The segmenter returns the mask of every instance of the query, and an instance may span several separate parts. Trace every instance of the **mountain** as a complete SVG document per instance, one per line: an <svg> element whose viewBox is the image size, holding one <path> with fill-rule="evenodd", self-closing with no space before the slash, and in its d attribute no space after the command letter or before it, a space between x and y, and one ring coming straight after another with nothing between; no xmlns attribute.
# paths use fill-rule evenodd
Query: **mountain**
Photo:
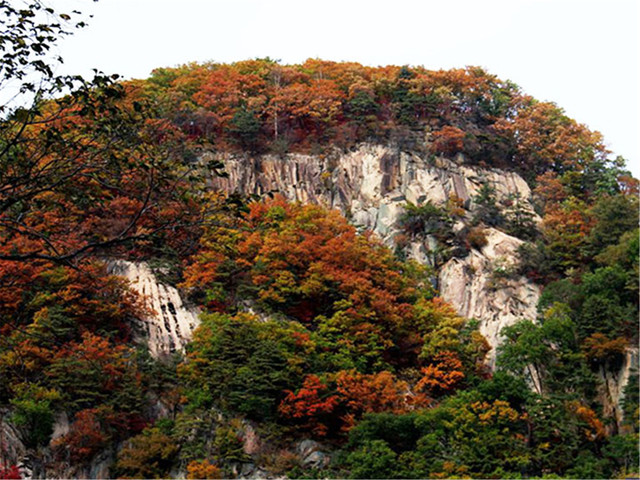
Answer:
<svg viewBox="0 0 640 480"><path fill-rule="evenodd" d="M474 67L441 71L395 66L378 67L314 60L295 66L259 59L228 64L208 64L159 69L148 79L120 83L104 78L86 90L40 103L29 116L18 111L6 118L0 199L0 304L3 338L0 348L0 439L3 476L187 478L314 476L366 478L541 477L599 478L633 474L637 460L638 183L606 149L600 135L566 116L555 104L535 101L513 84Z"/></svg>

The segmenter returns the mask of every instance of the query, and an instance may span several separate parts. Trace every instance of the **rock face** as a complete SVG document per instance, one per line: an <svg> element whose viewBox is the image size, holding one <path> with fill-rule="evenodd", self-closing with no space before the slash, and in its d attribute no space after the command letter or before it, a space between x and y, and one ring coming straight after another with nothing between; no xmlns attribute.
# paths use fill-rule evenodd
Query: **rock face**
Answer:
<svg viewBox="0 0 640 480"><path fill-rule="evenodd" d="M22 441L19 430L9 421L11 412L3 409L0 413L0 460L2 465L15 465L21 463L27 453L27 449Z"/></svg>
<svg viewBox="0 0 640 480"><path fill-rule="evenodd" d="M330 461L330 457L322 451L323 449L322 445L313 440L307 439L299 442L296 446L295 451L298 456L299 460L303 467L308 468L322 469L328 465Z"/></svg>
<svg viewBox="0 0 640 480"><path fill-rule="evenodd" d="M463 200L469 209L472 204L472 198L485 183L495 188L498 201L511 196L518 196L528 205L532 194L525 180L515 173L492 169L484 169L463 165L461 157L454 161L442 158L425 158L380 145L364 145L354 152L321 156L290 154L285 158L269 155L253 157L216 154L216 159L223 161L229 178L212 178L212 186L226 191L260 195L277 191L290 200L323 205L327 207L340 209L354 224L373 231L385 240L395 233L394 225L406 202L419 204L429 200L437 204L445 203L452 194Z"/></svg>
<svg viewBox="0 0 640 480"><path fill-rule="evenodd" d="M492 347L488 355L489 363L494 366L496 355L496 348L500 342L500 332L502 328L524 319L535 320L537 313L536 309L541 289L523 277L513 274L518 247L523 241L494 229L487 229L487 244L479 251L473 249L465 259L452 259L443 266L440 273L441 296L457 308L458 312L463 316L480 320L480 331Z"/></svg>
<svg viewBox="0 0 640 480"><path fill-rule="evenodd" d="M197 309L186 305L175 287L161 283L147 264L141 263L135 263L122 260L109 261L110 273L122 276L129 280L132 288L142 295L151 313L138 324L134 325L137 334L143 339L147 341L150 352L156 358L181 350L191 338L193 331L199 323L198 313Z"/></svg>
<svg viewBox="0 0 640 480"><path fill-rule="evenodd" d="M397 222L407 202L419 205L427 201L443 206L451 196L459 197L466 211L467 221L476 209L473 199L485 183L494 189L498 204L518 199L523 207L533 213L530 190L524 179L515 173L463 165L463 159L430 158L380 145L364 145L354 152L321 156L291 154L283 158L269 155L253 157L217 154L215 158L223 162L230 177L212 179L212 188L244 194L262 194L277 191L290 200L318 204L338 209L359 228L374 231L387 245L393 245L393 238L398 232ZM493 348L490 361L494 359L500 329L522 318L535 318L540 289L525 278L505 274L516 261L516 249L523 241L491 228L487 233L488 243L481 251L473 250L465 259L452 259L441 269L439 281L442 296L464 316L477 318L481 323L481 330ZM422 262L429 261L425 251L429 247L421 242L409 245L410 255Z"/></svg>
<svg viewBox="0 0 640 480"><path fill-rule="evenodd" d="M632 374L637 373L640 366L640 361L639 352L637 347L627 348L621 366L612 373L606 364L598 372L598 376L600 380L599 385L598 397L603 407L603 417L614 419L616 429L620 429L623 421L622 401L624 396L624 391Z"/></svg>

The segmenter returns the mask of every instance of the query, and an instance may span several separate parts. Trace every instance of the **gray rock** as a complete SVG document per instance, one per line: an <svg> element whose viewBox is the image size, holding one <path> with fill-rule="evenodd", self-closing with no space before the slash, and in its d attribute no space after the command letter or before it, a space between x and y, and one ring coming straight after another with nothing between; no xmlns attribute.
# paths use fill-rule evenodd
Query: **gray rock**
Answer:
<svg viewBox="0 0 640 480"><path fill-rule="evenodd" d="M149 351L156 358L164 356L183 349L191 338L193 330L199 325L198 310L186 305L175 287L161 283L146 263L137 263L120 260L111 260L108 265L110 273L122 276L128 280L132 288L142 295L151 313L138 325L134 325L140 340L148 342Z"/></svg>
<svg viewBox="0 0 640 480"><path fill-rule="evenodd" d="M52 441L64 436L68 433L70 429L70 425L68 416L65 412L61 412L55 415L55 421L53 427L53 432L51 438Z"/></svg>
<svg viewBox="0 0 640 480"><path fill-rule="evenodd" d="M476 318L480 320L479 329L492 348L488 355L488 361L491 366L495 365L496 351L502 339L500 332L504 327L525 319L534 320L537 316L537 305L541 289L524 277L511 274L497 279L496 272L499 268L506 272L514 271L518 260L517 248L522 244L521 240L494 229L486 229L487 245L480 251L474 250L464 259L453 258L440 269L439 282L442 297L453 305L460 314L468 318Z"/></svg>
<svg viewBox="0 0 640 480"><path fill-rule="evenodd" d="M243 478L250 478L251 475L255 472L256 468L255 464L251 463L243 463L240 469L239 476Z"/></svg>
<svg viewBox="0 0 640 480"><path fill-rule="evenodd" d="M303 459L307 457L313 453L321 448L321 445L317 442L310 439L306 439L299 442L296 446L295 450L299 457Z"/></svg>
<svg viewBox="0 0 640 480"><path fill-rule="evenodd" d="M598 398L603 407L603 416L614 420L608 427L609 433L613 434L622 427L624 419L622 408L622 401L624 397L624 391L632 374L637 371L640 366L639 361L639 351L637 347L630 347L626 349L624 358L619 368L612 372L608 365L604 365L599 368L597 375L600 381L598 388Z"/></svg>
<svg viewBox="0 0 640 480"><path fill-rule="evenodd" d="M295 450L300 459L302 466L306 468L323 468L327 466L330 461L330 457L322 451L322 445L313 440L307 439L299 442L296 446Z"/></svg>
<svg viewBox="0 0 640 480"><path fill-rule="evenodd" d="M307 456L303 458L302 463L305 468L315 468L320 469L326 467L331 458L322 452L318 451L314 451Z"/></svg>
<svg viewBox="0 0 640 480"><path fill-rule="evenodd" d="M0 437L2 440L2 452L3 458L11 465L21 462L27 453L27 449L22 440L20 432L9 420L11 415L11 411L6 409L0 409Z"/></svg>

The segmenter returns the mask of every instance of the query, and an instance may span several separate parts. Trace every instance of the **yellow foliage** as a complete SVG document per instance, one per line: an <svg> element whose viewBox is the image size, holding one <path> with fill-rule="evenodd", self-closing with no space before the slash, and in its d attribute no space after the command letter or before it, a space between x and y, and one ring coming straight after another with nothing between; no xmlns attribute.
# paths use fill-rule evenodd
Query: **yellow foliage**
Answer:
<svg viewBox="0 0 640 480"><path fill-rule="evenodd" d="M200 461L196 460L190 462L187 466L187 472L186 479L222 479L222 473L220 469L217 465L212 464L206 459Z"/></svg>

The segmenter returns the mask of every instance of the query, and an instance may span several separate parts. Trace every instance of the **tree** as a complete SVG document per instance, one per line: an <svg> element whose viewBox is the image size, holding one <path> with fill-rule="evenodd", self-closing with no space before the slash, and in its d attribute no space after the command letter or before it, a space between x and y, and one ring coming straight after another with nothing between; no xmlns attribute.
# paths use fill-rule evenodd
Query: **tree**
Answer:
<svg viewBox="0 0 640 480"><path fill-rule="evenodd" d="M527 416L515 410L506 400L482 399L477 392L472 391L459 394L432 408L404 415L376 414L366 416L363 421L350 431L349 447L355 448L347 458L347 465L355 472L360 472L358 464L373 478L382 474L386 478L439 478L458 477L505 478L498 472L525 472L529 462L525 439Z"/></svg>
<svg viewBox="0 0 640 480"><path fill-rule="evenodd" d="M439 396L445 393L451 392L459 386L465 377L462 363L455 353L450 351L440 351L435 357L431 363L421 370L422 377L415 387L416 391L421 393L423 392L427 393L431 396Z"/></svg>
<svg viewBox="0 0 640 480"><path fill-rule="evenodd" d="M516 109L515 115L501 118L496 123L496 129L514 140L514 151L511 161L523 169L542 174L549 170L562 174L570 170L583 171L591 162L598 161L605 163L608 152L605 147L600 133L591 131L585 126L567 117L562 110L553 103L539 102L530 97L520 96L515 99Z"/></svg>
<svg viewBox="0 0 640 480"><path fill-rule="evenodd" d="M591 398L594 392L595 378L586 365L584 354L579 348L576 324L570 319L568 306L558 303L546 311L541 326L528 321L522 321L503 329L501 333L505 338L499 349L497 368L526 379L538 394L570 394L580 399Z"/></svg>
<svg viewBox="0 0 640 480"><path fill-rule="evenodd" d="M44 370L49 383L60 391L64 392L64 398L72 411L94 407L106 402L117 410L128 412L139 411L143 400L140 379L134 363L132 349L124 345L113 345L106 339L87 332L82 336L82 342L71 342L56 351L50 365Z"/></svg>
<svg viewBox="0 0 640 480"><path fill-rule="evenodd" d="M473 219L474 223L482 222L489 226L496 227L502 226L505 220L497 204L496 194L495 189L487 183L483 183L478 191L477 195L473 197L473 201L476 206Z"/></svg>
<svg viewBox="0 0 640 480"><path fill-rule="evenodd" d="M195 332L184 363L179 366L179 377L187 386L186 396L191 402L191 408L220 408L227 412L244 415L256 419L271 419L276 415L279 402L284 396L283 391L294 386L297 379L302 376L298 365L304 365L305 359L300 357L304 347L298 346L295 335L300 333L300 329L275 322L260 323L256 318L246 314L240 314L233 317L219 314L203 315L202 323Z"/></svg>
<svg viewBox="0 0 640 480"><path fill-rule="evenodd" d="M433 150L435 153L447 155L454 155L464 150L464 141L466 136L465 132L460 129L459 128L447 125L440 130L433 132Z"/></svg>
<svg viewBox="0 0 640 480"><path fill-rule="evenodd" d="M308 375L305 379L302 386L297 392L287 391L285 397L279 407L279 411L284 417L302 421L304 428L310 429L315 435L324 436L330 431L329 425L335 421L334 411L339 403L339 397L330 391L327 385L320 380L316 375Z"/></svg>
<svg viewBox="0 0 640 480"><path fill-rule="evenodd" d="M257 138L261 128L260 122L253 111L247 109L247 107L243 105L235 113L230 123L229 132L234 136L241 147L246 150L253 151L257 148L258 144L258 138Z"/></svg>
<svg viewBox="0 0 640 480"><path fill-rule="evenodd" d="M190 462L187 466L187 479L218 479L223 478L222 473L220 469L217 465L212 464L206 459L199 461L195 461Z"/></svg>
<svg viewBox="0 0 640 480"><path fill-rule="evenodd" d="M54 449L58 451L58 456L64 458L63 453L68 453L70 459L74 462L84 462L91 459L93 456L106 447L111 438L102 426L101 411L97 409L86 409L77 412L68 433L54 441Z"/></svg>
<svg viewBox="0 0 640 480"><path fill-rule="evenodd" d="M350 453L347 458L347 463L350 467L350 478L375 479L396 478L395 472L397 471L397 455L383 440L374 440L364 444L358 449Z"/></svg>
<svg viewBox="0 0 640 480"><path fill-rule="evenodd" d="M585 248L588 244L588 237L594 223L585 203L571 196L561 204L548 207L543 220L542 229L550 261L555 271L564 273L571 268L580 270L586 266L587 260L585 253Z"/></svg>
<svg viewBox="0 0 640 480"><path fill-rule="evenodd" d="M591 409L580 402L568 401L556 396L543 397L533 396L526 407L528 428L527 441L529 445L533 472L553 472L563 477L567 477L570 469L586 468L589 462L586 457L601 457L600 450L604 442L604 431L602 423ZM597 471L588 475L587 478L607 478L609 474L605 475ZM585 478L577 472L577 478ZM579 455L584 455L583 459L578 459Z"/></svg>
<svg viewBox="0 0 640 480"><path fill-rule="evenodd" d="M139 435L132 438L125 447L118 454L118 460L115 468L123 475L130 476L134 478L166 478L179 450L179 446L166 434L162 432L159 428L154 427L146 429Z"/></svg>
<svg viewBox="0 0 640 480"><path fill-rule="evenodd" d="M397 223L401 230L412 239L417 239L423 242L423 246L427 251L429 255L429 262L436 269L445 262L449 257L452 243L454 235L452 229L452 221L447 211L443 208L439 207L428 201L422 205L415 205L409 202L404 206L404 211L398 219ZM431 246L431 242L426 241L429 239L435 240L435 246Z"/></svg>
<svg viewBox="0 0 640 480"><path fill-rule="evenodd" d="M525 240L533 240L537 234L537 227L534 218L534 212L522 202L518 192L514 197L509 199L511 203L506 213L505 224L506 222L505 230L509 234Z"/></svg>
<svg viewBox="0 0 640 480"><path fill-rule="evenodd" d="M61 76L54 73L61 58L50 58L49 53L63 36L84 25L83 21L71 22L71 15L57 12L38 0L34 0L20 10L5 2L0 3L0 12L4 18L1 39L6 53L0 60L0 92L6 92L12 82L19 82L16 96L1 106L3 115L0 121L0 260L18 262L50 261L65 264L75 262L93 252L149 239L166 229L182 227L193 221L193 203L186 198L187 178L192 170L181 134L168 122L158 119L135 89L116 83L118 77L97 73L91 82L76 76Z"/></svg>
<svg viewBox="0 0 640 480"><path fill-rule="evenodd" d="M200 250L185 271L185 286L193 288L205 302L209 297L227 305L238 299L251 300L266 312L280 312L322 332L340 331L331 348L347 344L358 362L371 354L380 359L375 351L391 347L393 337L407 335L406 327L413 313L410 303L420 294L420 279L398 261L387 248L368 235L360 235L335 211L328 211L318 206L287 203L281 196L250 204L248 213L239 218L215 218L213 227L203 234ZM407 352L396 351L392 355L406 358Z"/></svg>
<svg viewBox="0 0 640 480"><path fill-rule="evenodd" d="M377 413L386 411L399 413L408 410L405 398L408 387L406 382L398 380L392 373L385 371L369 375L360 374L354 371L343 371L338 374L336 379L337 387L337 392L342 398L351 415L356 415L362 413Z"/></svg>
<svg viewBox="0 0 640 480"><path fill-rule="evenodd" d="M614 196L601 196L591 209L591 213L595 219L595 224L589 233L587 250L594 255L602 251L607 247L618 243L623 234L632 231L638 227L639 220L638 216L639 208L637 196L619 194Z"/></svg>
<svg viewBox="0 0 640 480"><path fill-rule="evenodd" d="M23 440L26 446L30 448L36 448L48 444L50 436L53 432L53 426L54 420L52 403L60 399L60 393L55 390L48 390L36 385L31 385L23 387L19 393L11 402L14 412L12 416L12 421L24 431Z"/></svg>

